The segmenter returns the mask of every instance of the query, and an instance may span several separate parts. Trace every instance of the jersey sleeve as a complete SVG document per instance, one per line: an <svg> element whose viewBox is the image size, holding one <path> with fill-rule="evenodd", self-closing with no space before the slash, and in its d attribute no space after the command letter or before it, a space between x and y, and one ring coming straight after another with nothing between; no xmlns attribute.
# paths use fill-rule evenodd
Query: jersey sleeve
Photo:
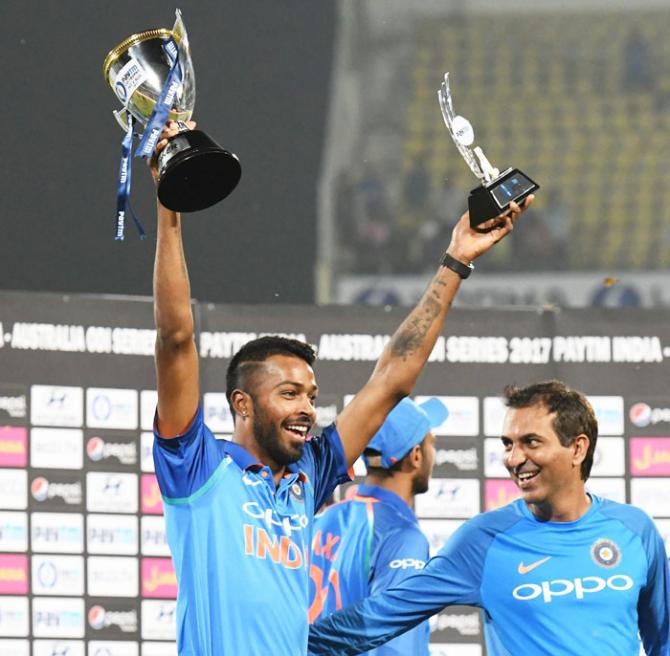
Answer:
<svg viewBox="0 0 670 656"><path fill-rule="evenodd" d="M641 589L638 605L639 631L647 656L660 656L670 654L670 575L667 556L664 543L656 528L650 520L649 525L643 536L649 564L647 582L646 586Z"/></svg>
<svg viewBox="0 0 670 656"><path fill-rule="evenodd" d="M374 595L398 584L412 574L422 570L429 558L429 547L427 539L417 527L409 530L397 531L383 539L378 546L373 559L369 594ZM404 656L408 654L419 656L428 656L429 650L428 646L430 633L428 622L423 622L412 629L370 652L370 656Z"/></svg>
<svg viewBox="0 0 670 656"><path fill-rule="evenodd" d="M367 598L355 605L331 615L310 627L309 654L353 655L379 646L414 627L448 605L459 604L481 606L481 574L487 545L491 542L477 524L472 520L461 527L435 557L429 560L424 569L405 578L399 583L383 592Z"/></svg>
<svg viewBox="0 0 670 656"><path fill-rule="evenodd" d="M223 454L214 436L204 423L202 408L198 408L196 415L190 427L182 435L168 439L162 438L154 428L154 440L153 453L156 475L161 492L167 499L187 501L189 497L206 485L223 459Z"/></svg>
<svg viewBox="0 0 670 656"><path fill-rule="evenodd" d="M338 484L351 480L348 469L341 440L335 425L331 423L320 436L314 437L307 443L304 454L298 464L301 470L307 474L315 490L315 511L319 509L331 494Z"/></svg>

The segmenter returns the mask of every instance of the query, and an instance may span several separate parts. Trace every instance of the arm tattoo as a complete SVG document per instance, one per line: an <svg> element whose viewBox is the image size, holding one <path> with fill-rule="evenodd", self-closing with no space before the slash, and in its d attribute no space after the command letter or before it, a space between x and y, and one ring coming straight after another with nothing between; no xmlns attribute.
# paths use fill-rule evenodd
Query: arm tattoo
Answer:
<svg viewBox="0 0 670 656"><path fill-rule="evenodd" d="M429 293L425 294L421 303L403 323L391 340L391 351L395 356L399 356L405 359L421 347L427 334L435 319L439 314L442 308L439 292L431 286ZM440 280L435 282L443 284Z"/></svg>

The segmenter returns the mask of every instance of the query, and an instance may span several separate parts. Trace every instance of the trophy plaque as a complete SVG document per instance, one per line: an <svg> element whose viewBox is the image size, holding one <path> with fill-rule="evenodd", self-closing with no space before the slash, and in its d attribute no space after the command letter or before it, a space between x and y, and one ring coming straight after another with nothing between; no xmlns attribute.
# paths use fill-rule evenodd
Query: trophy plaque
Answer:
<svg viewBox="0 0 670 656"><path fill-rule="evenodd" d="M474 175L480 180L481 184L470 192L468 199L468 205L471 226L475 227L505 212L512 201L521 204L527 196L539 189L539 185L524 173L516 168L509 168L501 172L490 163L479 146L471 148L474 141L474 131L469 121L462 116L454 114L449 82L449 74L446 73L441 87L438 91L438 97L444 121L454 142Z"/></svg>
<svg viewBox="0 0 670 656"><path fill-rule="evenodd" d="M160 28L131 35L108 53L103 65L104 77L124 107L113 113L128 135L124 141L125 165L122 158L119 189L129 176L133 126L135 121L146 126L135 156L154 158L156 145L166 122L177 121L180 130L158 156L158 198L164 206L175 211L188 212L204 209L220 201L233 191L241 176L241 167L237 156L221 147L201 130L190 130L184 123L192 117L195 103L195 78L188 38L179 9L172 30Z"/></svg>

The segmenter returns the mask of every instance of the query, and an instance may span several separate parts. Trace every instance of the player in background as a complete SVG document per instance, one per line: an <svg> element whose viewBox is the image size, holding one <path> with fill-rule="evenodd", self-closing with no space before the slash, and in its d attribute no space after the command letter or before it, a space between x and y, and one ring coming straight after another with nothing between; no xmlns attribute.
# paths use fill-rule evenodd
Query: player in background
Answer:
<svg viewBox="0 0 670 656"><path fill-rule="evenodd" d="M364 485L359 485L353 497L329 507L316 517L310 566L311 590L310 623L396 584L412 573L423 568L429 556L429 545L412 510L415 495L427 492L433 466L435 450L432 429L442 424L448 415L447 409L439 399L433 398L420 405L405 397L391 412L364 452L367 474ZM428 656L429 625L424 623L370 652L368 656Z"/></svg>
<svg viewBox="0 0 670 656"><path fill-rule="evenodd" d="M510 387L504 391L508 408L503 427L504 462L523 497L500 509L480 514L465 523L422 570L382 593L366 599L311 626L309 654L357 654L396 637L451 603L482 607L488 656L547 656L638 656L641 641L647 656L667 656L670 652L670 576L664 543L652 520L640 509L587 494L584 484L590 474L597 437L597 421L587 398L556 380L520 388Z"/></svg>
<svg viewBox="0 0 670 656"><path fill-rule="evenodd" d="M199 368L189 282L181 235L181 216L158 203L157 245L153 277L158 405L155 423L154 462L164 504L167 536L179 587L177 606L177 643L180 656L249 655L305 656L308 636L309 580L308 560L314 514L338 483L348 479L347 472L398 401L409 395L432 350L462 279L470 273L471 262L508 234L522 210L515 204L510 212L489 221L484 231L471 229L467 212L456 224L449 247L420 301L391 337L366 384L320 437L309 437L316 420L315 403L318 390L312 365L315 355L309 344L277 337L260 338L244 346L232 357L226 376L226 393L235 422L231 440L217 440L204 423L200 405ZM173 122L162 133L157 149L163 149L179 127ZM277 267L296 253L277 253ZM159 176L154 161L151 168L155 180ZM245 285L245 272L240 272L239 285ZM254 253L248 253L251 268Z"/></svg>

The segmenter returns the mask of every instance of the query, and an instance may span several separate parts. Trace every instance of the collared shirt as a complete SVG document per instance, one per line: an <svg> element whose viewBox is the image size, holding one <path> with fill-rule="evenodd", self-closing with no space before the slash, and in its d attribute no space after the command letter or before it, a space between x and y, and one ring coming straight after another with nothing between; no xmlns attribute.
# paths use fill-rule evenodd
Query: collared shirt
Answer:
<svg viewBox="0 0 670 656"><path fill-rule="evenodd" d="M429 555L428 541L420 529L415 515L406 502L394 493L377 486L359 485L355 497L329 507L316 517L312 555L310 595L310 623L396 584L424 567ZM429 627L425 621L413 630L368 653L375 656L409 655L418 656L428 655Z"/></svg>
<svg viewBox="0 0 670 656"><path fill-rule="evenodd" d="M302 459L288 468L276 489L271 470L258 461L241 446L225 440L217 440L204 422L200 408L187 433L173 439L163 439L156 434L154 456L157 477L164 503L167 535L179 587L177 607L177 642L180 656L262 655L305 656L307 643L308 561L314 513L338 483L349 479L343 449L335 425L328 427L321 436L307 441Z"/></svg>
<svg viewBox="0 0 670 656"><path fill-rule="evenodd" d="M483 607L487 653L493 656L509 656L520 653L530 656L581 656L592 653L601 656L638 656L641 639L647 656L667 656L670 649L670 574L665 546L652 520L640 509L593 496L590 509L575 522L542 522L535 517L522 499L465 522L423 570L382 593L325 619L310 629L309 654L351 655L380 644L453 603Z"/></svg>

